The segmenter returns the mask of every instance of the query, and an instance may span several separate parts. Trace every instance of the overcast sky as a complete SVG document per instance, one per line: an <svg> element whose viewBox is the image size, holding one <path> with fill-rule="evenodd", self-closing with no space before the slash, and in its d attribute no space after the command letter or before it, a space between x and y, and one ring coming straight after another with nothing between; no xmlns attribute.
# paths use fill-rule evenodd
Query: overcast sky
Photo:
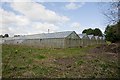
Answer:
<svg viewBox="0 0 120 80"><path fill-rule="evenodd" d="M76 31L77 33L81 33L84 29L91 28L98 28L102 30L103 33L107 24L105 24L105 18L103 14L101 12L101 8L100 4L104 4L104 2L76 2L72 1L66 2L41 2L37 0L32 1L28 0L25 2L19 2L9 1L9 2L6 0L8 2L4 2L6 1L0 3L0 16L1 14L0 23L0 27L2 31L0 34L4 34L7 33L12 36L15 34L25 35L28 34L34 34L43 33L47 33L48 29L50 29L50 32L71 31ZM109 2L106 3L109 4Z"/></svg>

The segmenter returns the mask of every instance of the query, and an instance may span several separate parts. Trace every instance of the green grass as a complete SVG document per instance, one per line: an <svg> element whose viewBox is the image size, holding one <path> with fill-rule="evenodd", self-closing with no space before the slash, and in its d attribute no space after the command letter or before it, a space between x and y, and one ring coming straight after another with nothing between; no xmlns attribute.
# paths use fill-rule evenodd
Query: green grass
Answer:
<svg viewBox="0 0 120 80"><path fill-rule="evenodd" d="M38 55L35 57L38 59L44 59L45 57L46 56Z"/></svg>
<svg viewBox="0 0 120 80"><path fill-rule="evenodd" d="M25 46L19 45L3 45L2 48L2 64L3 62L2 69L2 76L5 77L17 77L15 78L22 77L20 78L29 77L37 77L37 78L41 77L56 78L60 77L62 78L67 77L71 78L78 77L84 78L93 77L99 78L104 77L113 77L113 78L118 76L117 72L118 68L117 59L112 56L111 57L107 57L107 55L101 54L103 55L99 54L90 53L89 50L94 48L99 45L96 45L83 48L75 48L57 49L43 49L32 47Z"/></svg>
<svg viewBox="0 0 120 80"><path fill-rule="evenodd" d="M111 43L110 41L106 41L106 42L109 46Z"/></svg>
<svg viewBox="0 0 120 80"><path fill-rule="evenodd" d="M83 60L79 60L75 63L78 65L80 65L84 63L86 62Z"/></svg>

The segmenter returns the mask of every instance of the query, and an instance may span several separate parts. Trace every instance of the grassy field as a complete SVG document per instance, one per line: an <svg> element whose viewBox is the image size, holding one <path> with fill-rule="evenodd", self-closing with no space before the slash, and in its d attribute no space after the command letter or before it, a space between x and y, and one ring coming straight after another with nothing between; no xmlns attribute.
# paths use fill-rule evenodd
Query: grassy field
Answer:
<svg viewBox="0 0 120 80"><path fill-rule="evenodd" d="M26 78L26 77L31 78L41 78L45 77L50 78L88 78L114 78L118 77L118 69L119 67L117 63L117 59L116 55L112 54L104 53L104 52L97 54L99 53L94 53L90 51L96 47L97 46L91 46L83 48L76 48L58 49L39 49L39 48L16 45L3 45L2 48L2 64L3 62L2 69L2 75L3 77Z"/></svg>

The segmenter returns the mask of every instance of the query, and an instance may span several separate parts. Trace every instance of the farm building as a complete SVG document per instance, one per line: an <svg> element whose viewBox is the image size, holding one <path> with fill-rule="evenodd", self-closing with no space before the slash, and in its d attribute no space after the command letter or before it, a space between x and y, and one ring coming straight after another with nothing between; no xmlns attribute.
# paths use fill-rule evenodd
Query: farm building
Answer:
<svg viewBox="0 0 120 80"><path fill-rule="evenodd" d="M105 36L103 34L102 43L103 44L105 44Z"/></svg>
<svg viewBox="0 0 120 80"><path fill-rule="evenodd" d="M99 43L102 44L103 37L100 36L99 39L100 39Z"/></svg>
<svg viewBox="0 0 120 80"><path fill-rule="evenodd" d="M3 38L2 40L4 44L9 44L13 43L13 38L11 37L5 37L7 38Z"/></svg>
<svg viewBox="0 0 120 80"><path fill-rule="evenodd" d="M88 36L90 40L89 41L89 45L93 45L96 44L95 36L93 35L88 35Z"/></svg>
<svg viewBox="0 0 120 80"><path fill-rule="evenodd" d="M81 39L80 42L80 46L85 46L89 45L89 37L85 34L78 34Z"/></svg>
<svg viewBox="0 0 120 80"><path fill-rule="evenodd" d="M2 44L3 43L3 39L1 37L0 39L0 44Z"/></svg>
<svg viewBox="0 0 120 80"><path fill-rule="evenodd" d="M13 37L12 39L10 38L5 39L5 43L8 44L18 44L32 46L36 46L42 48L64 48L75 47L79 47L79 42L80 38L76 33L75 31L66 31L64 32L47 33L37 34L32 35L28 35L20 37Z"/></svg>
<svg viewBox="0 0 120 80"><path fill-rule="evenodd" d="M21 37L6 37L8 38L3 38L4 45L5 44L19 44L23 42L21 41L25 40Z"/></svg>
<svg viewBox="0 0 120 80"><path fill-rule="evenodd" d="M96 43L95 41L96 44L100 44L100 37L99 36L95 36Z"/></svg>

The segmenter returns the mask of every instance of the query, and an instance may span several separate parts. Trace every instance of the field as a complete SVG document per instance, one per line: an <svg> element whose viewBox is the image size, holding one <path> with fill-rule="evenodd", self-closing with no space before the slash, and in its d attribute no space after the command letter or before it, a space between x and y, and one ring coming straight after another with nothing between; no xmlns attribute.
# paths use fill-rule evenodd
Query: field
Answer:
<svg viewBox="0 0 120 80"><path fill-rule="evenodd" d="M105 52L101 49L99 49L101 45L91 46L90 46L83 48L76 48L58 49L41 49L33 47L22 46L18 45L3 45L2 48L2 64L3 62L2 69L2 77L7 78L11 77L18 78L41 78L45 77L50 78L116 78L119 76L118 73L118 69L120 68L118 64L118 55L115 53Z"/></svg>

